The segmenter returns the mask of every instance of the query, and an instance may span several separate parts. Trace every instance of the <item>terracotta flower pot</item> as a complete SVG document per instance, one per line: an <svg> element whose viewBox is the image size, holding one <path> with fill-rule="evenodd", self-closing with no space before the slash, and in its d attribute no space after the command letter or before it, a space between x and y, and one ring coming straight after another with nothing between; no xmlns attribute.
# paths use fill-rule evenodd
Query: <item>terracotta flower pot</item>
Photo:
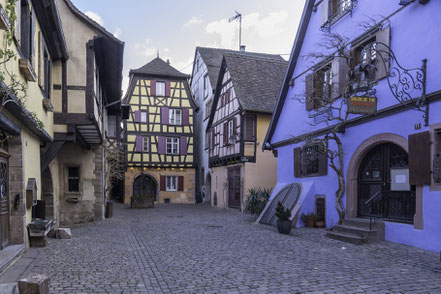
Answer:
<svg viewBox="0 0 441 294"><path fill-rule="evenodd" d="M310 218L308 219L307 220L307 227L314 227L315 225L315 220L311 218Z"/></svg>

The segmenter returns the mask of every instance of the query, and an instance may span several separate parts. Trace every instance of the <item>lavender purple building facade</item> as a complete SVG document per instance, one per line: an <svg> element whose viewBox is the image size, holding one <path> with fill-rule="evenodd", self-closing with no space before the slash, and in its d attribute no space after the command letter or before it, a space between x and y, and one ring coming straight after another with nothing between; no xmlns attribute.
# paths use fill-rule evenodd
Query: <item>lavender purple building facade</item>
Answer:
<svg viewBox="0 0 441 294"><path fill-rule="evenodd" d="M311 144L316 139L321 139L334 124L339 123L338 136L342 139L344 183L345 191L342 201L346 210L346 218L368 218L372 216L384 223L386 240L435 251L441 250L441 62L440 1L323 0L319 1L307 0L292 52L289 65L266 139L263 148L274 150L278 157L277 185L274 194L290 183L301 183L304 189L299 214L316 211L316 197L325 198L325 225L330 228L338 223L339 217L335 207L335 192L338 188L338 178L333 169L329 167L330 159L319 155ZM309 100L313 95L328 98L320 103ZM338 110L329 110L329 105L340 105L343 113L339 116ZM343 122L328 119L342 116ZM354 106L346 117L350 102ZM345 40L334 41L343 35ZM328 46L333 39L336 46ZM300 220L296 226L305 225ZM337 148L331 143L330 149Z"/></svg>

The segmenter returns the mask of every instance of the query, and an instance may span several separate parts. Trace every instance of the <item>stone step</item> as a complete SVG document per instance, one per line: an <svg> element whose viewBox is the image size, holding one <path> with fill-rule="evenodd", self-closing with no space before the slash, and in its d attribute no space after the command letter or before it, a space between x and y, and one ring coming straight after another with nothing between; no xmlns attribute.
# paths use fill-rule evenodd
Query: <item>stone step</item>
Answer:
<svg viewBox="0 0 441 294"><path fill-rule="evenodd" d="M361 227L344 225L337 225L333 227L332 231L334 232L348 234L357 236L365 238L374 238L376 234L376 230L369 230L369 228L365 228Z"/></svg>
<svg viewBox="0 0 441 294"><path fill-rule="evenodd" d="M333 239L357 245L368 243L368 238L358 236L346 233L336 232L330 231L326 233L326 237Z"/></svg>
<svg viewBox="0 0 441 294"><path fill-rule="evenodd" d="M359 218L348 218L344 219L342 224L346 226L350 226L369 229L370 227L370 221L369 219ZM375 226L375 223L376 222L372 221L372 226L373 230Z"/></svg>

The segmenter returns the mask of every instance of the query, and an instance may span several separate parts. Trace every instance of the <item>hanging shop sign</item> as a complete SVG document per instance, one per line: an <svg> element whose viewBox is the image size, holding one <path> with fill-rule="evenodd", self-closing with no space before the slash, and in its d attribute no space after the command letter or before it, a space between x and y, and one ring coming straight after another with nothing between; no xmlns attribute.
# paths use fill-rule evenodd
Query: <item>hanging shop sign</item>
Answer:
<svg viewBox="0 0 441 294"><path fill-rule="evenodd" d="M377 98L375 97L367 97L353 96L355 97L350 97L347 99L348 111L349 113L356 114L375 114L377 111Z"/></svg>

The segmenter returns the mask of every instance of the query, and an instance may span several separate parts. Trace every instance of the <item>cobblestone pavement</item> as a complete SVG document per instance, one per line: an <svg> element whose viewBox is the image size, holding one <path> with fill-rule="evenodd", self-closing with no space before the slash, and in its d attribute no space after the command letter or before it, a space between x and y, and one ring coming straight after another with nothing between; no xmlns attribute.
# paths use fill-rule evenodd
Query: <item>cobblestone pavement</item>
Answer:
<svg viewBox="0 0 441 294"><path fill-rule="evenodd" d="M50 240L47 248L29 249L22 258L31 261L21 276L37 273L45 273L51 277L52 293L441 293L441 271L438 254L388 242L358 246L324 238L325 231L316 229L296 229L290 236L278 234L273 227L252 224L253 219L236 211L211 208L207 206L173 205L161 205L151 210L132 210L116 204L114 218L102 222L76 226L72 229L73 240ZM17 271L14 264L8 271Z"/></svg>

